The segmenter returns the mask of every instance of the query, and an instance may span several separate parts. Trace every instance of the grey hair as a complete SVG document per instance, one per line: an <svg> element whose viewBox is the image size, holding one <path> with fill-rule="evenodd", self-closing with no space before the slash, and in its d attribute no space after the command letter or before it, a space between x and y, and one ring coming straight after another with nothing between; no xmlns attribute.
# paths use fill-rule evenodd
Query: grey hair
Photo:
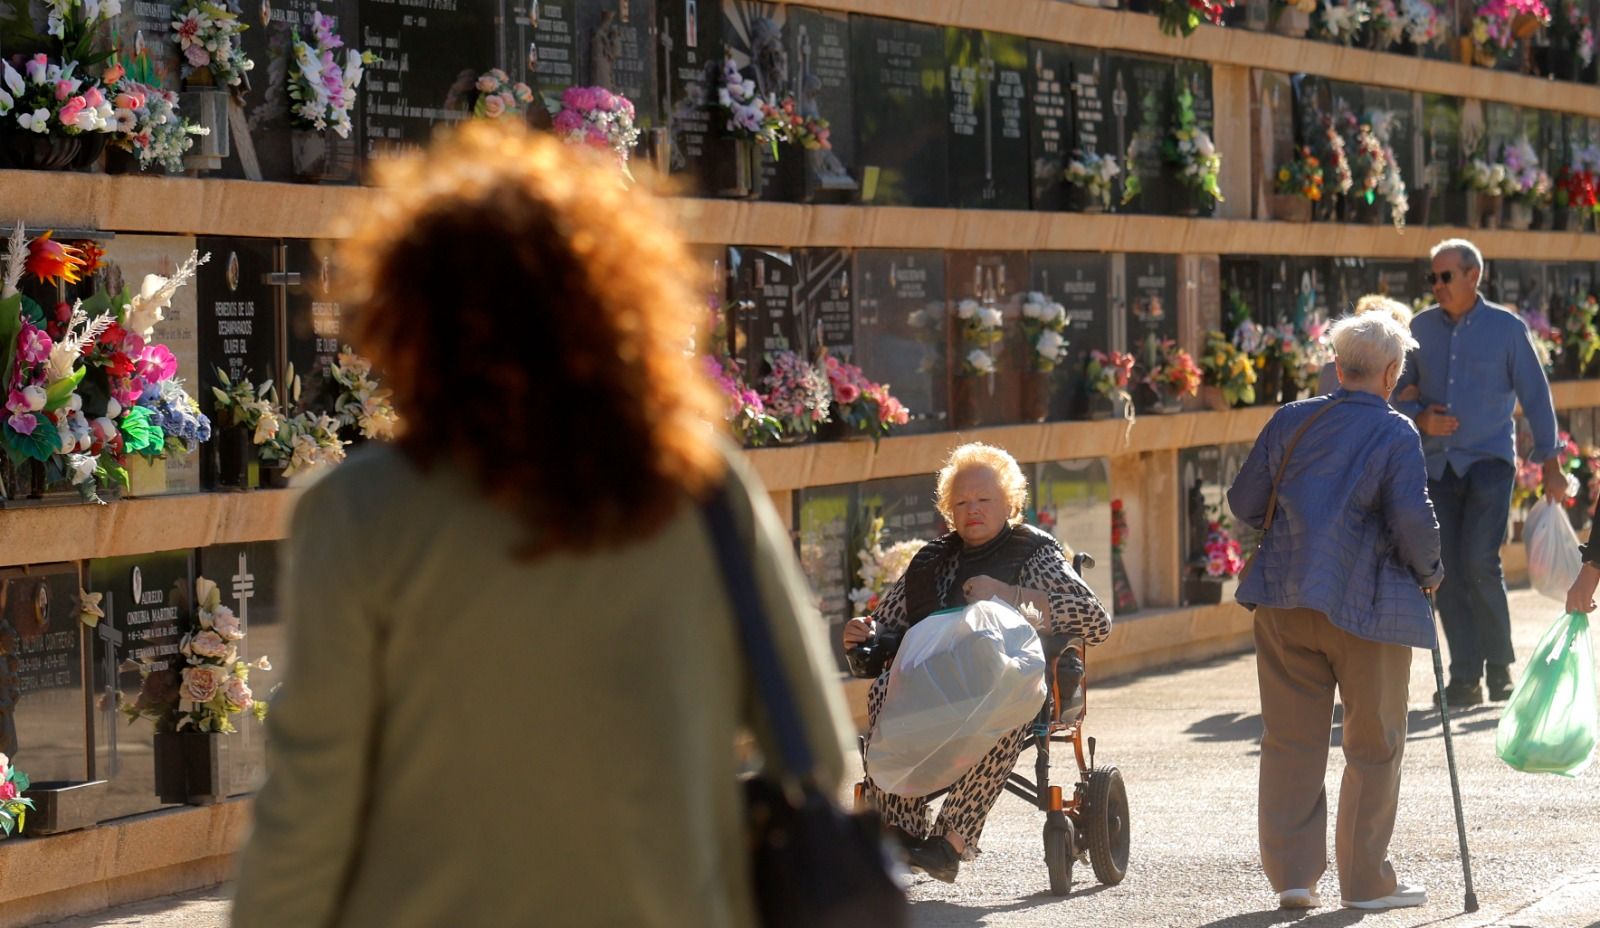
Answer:
<svg viewBox="0 0 1600 928"><path fill-rule="evenodd" d="M1401 325L1390 312L1371 311L1341 319L1332 327L1331 338L1340 369L1347 379L1363 379L1380 375L1392 364L1398 362L1403 372L1406 352L1417 348L1418 344L1407 328Z"/></svg>
<svg viewBox="0 0 1600 928"><path fill-rule="evenodd" d="M1481 251L1471 241L1460 238L1452 238L1440 242L1433 247L1430 252L1430 259L1435 258L1444 253L1455 253L1459 255L1461 263L1466 270L1471 270L1475 269L1480 271L1480 282L1487 278L1487 270Z"/></svg>

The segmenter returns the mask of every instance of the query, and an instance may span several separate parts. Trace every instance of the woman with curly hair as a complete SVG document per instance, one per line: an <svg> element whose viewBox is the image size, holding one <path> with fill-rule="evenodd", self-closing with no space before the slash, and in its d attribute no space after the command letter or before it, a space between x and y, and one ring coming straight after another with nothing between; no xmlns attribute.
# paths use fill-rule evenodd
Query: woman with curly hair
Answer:
<svg viewBox="0 0 1600 928"><path fill-rule="evenodd" d="M412 158L381 164L371 214L340 252L358 310L356 341L391 382L404 425L396 445L365 448L304 493L290 534L287 597L292 659L269 721L270 773L254 804L255 830L242 856L233 917L236 926L505 924L746 926L753 922L735 739L748 726L768 757L777 755L756 713L754 691L699 501L726 487L824 790L840 780L849 727L821 624L785 533L754 477L707 423L720 420L713 391L686 349L700 305L687 251L656 202L619 185L615 164L528 131L475 123Z"/></svg>
<svg viewBox="0 0 1600 928"><path fill-rule="evenodd" d="M1056 538L1021 521L1027 493L1026 479L1013 455L1000 448L978 442L956 447L937 477L937 507L952 531L924 546L883 598L870 620L852 619L843 629L843 645L848 655L870 641L885 645L934 612L997 597L1020 608L1026 602L1040 613L1039 627L1099 643L1109 635L1112 621L1102 603L1074 571ZM1032 723L1008 733L970 770L953 784L930 830L926 797L889 794L868 778L866 797L905 842L912 866L943 882L954 882L961 860L974 858L985 821L1017 761ZM859 676L876 677L868 693L869 729L874 728L888 689L889 667L852 656L851 669ZM893 645L868 649L876 656L886 655Z"/></svg>

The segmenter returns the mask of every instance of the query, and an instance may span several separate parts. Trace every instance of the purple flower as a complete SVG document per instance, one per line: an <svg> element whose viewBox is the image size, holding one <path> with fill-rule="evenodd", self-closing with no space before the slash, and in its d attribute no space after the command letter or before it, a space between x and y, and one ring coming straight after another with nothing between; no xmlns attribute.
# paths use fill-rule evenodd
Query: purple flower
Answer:
<svg viewBox="0 0 1600 928"><path fill-rule="evenodd" d="M12 415L6 422L17 434L26 436L31 435L37 427L38 419L33 413L18 413Z"/></svg>

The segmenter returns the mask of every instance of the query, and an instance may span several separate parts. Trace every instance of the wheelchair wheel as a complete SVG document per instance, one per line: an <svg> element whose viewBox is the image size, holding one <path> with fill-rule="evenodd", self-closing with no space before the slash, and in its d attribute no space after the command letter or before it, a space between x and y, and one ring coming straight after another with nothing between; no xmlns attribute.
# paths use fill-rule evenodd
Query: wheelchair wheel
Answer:
<svg viewBox="0 0 1600 928"><path fill-rule="evenodd" d="M1074 861L1074 830L1070 819L1060 813L1052 813L1044 828L1043 839L1046 864L1049 876L1051 894L1057 896L1067 896L1071 892Z"/></svg>
<svg viewBox="0 0 1600 928"><path fill-rule="evenodd" d="M1085 817L1090 858L1097 878L1103 885L1117 885L1125 877L1129 860L1129 806L1122 776L1116 767L1097 767L1090 773L1085 800Z"/></svg>

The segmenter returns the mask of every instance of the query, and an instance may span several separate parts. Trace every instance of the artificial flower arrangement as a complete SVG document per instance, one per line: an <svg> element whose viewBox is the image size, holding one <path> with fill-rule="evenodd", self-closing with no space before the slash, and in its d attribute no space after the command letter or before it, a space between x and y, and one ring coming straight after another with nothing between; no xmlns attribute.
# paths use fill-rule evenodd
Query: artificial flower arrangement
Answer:
<svg viewBox="0 0 1600 928"><path fill-rule="evenodd" d="M24 797L23 793L32 785L29 777L15 766L7 755L0 753L0 830L6 835L24 832L27 812L35 808L33 800Z"/></svg>
<svg viewBox="0 0 1600 928"><path fill-rule="evenodd" d="M1391 223L1398 230L1403 230L1409 209L1409 203L1407 187L1400 168L1400 163L1391 145L1391 138L1395 122L1395 113L1376 109L1369 116L1372 138L1376 143L1382 156L1383 168L1376 187L1376 195L1382 198L1389 207Z"/></svg>
<svg viewBox="0 0 1600 928"><path fill-rule="evenodd" d="M46 21L46 36L54 40L52 44L64 59L78 62L86 68L104 61L110 52L100 41L110 32L109 22L122 13L122 0L42 0ZM28 44L37 47L47 44L32 33L31 3L14 3L13 31Z"/></svg>
<svg viewBox="0 0 1600 928"><path fill-rule="evenodd" d="M1494 197L1502 196L1516 189L1503 163L1490 161L1479 157L1474 157L1468 162L1463 171L1463 183L1468 190L1482 195Z"/></svg>
<svg viewBox="0 0 1600 928"><path fill-rule="evenodd" d="M1506 184L1507 196L1514 200L1533 206L1543 206L1551 203L1553 192L1553 183L1548 173L1542 169L1539 157L1527 137L1523 136L1506 148L1504 155L1504 166L1507 176Z"/></svg>
<svg viewBox="0 0 1600 928"><path fill-rule="evenodd" d="M1291 161L1280 166L1275 177L1274 188L1277 194L1300 196L1315 204L1323 199L1324 183L1324 173L1321 162L1312 152L1309 146L1301 146Z"/></svg>
<svg viewBox="0 0 1600 928"><path fill-rule="evenodd" d="M137 295L126 288L114 295L103 290L73 306L61 304L48 312L16 289L25 271L44 282L76 282L95 272L99 250L57 243L48 232L27 243L20 224L9 239L0 298L0 344L4 351L8 417L0 430L0 445L13 465L30 460L44 466L46 479L69 479L86 501L98 501L96 486L129 485L126 464L131 454L154 460L189 451L210 437L210 424L176 377L177 359L167 347L150 340L173 296L205 260L194 252L172 278L147 274Z"/></svg>
<svg viewBox="0 0 1600 928"><path fill-rule="evenodd" d="M1527 325L1537 354L1548 378L1555 373L1554 368L1555 360L1560 355L1562 338L1560 330L1552 324L1548 313L1536 307L1524 306L1519 312Z"/></svg>
<svg viewBox="0 0 1600 928"><path fill-rule="evenodd" d="M1304 390L1314 389L1324 368L1334 364L1336 359L1331 340L1331 323L1325 319L1318 318L1307 325L1303 342L1303 362L1296 374L1297 383Z"/></svg>
<svg viewBox="0 0 1600 928"><path fill-rule="evenodd" d="M1324 0L1316 20L1316 27L1319 35L1332 41L1348 45L1353 44L1363 28L1373 17L1373 9L1366 0L1348 0L1342 3L1331 0Z"/></svg>
<svg viewBox="0 0 1600 928"><path fill-rule="evenodd" d="M132 74L114 58L103 76L112 94L113 115L111 144L134 156L142 171L158 164L171 174L183 170L183 155L193 146L193 137L208 135L211 131L181 117L178 112L178 95L162 88L147 55L142 54L133 62Z"/></svg>
<svg viewBox="0 0 1600 928"><path fill-rule="evenodd" d="M1065 308L1041 292L1029 292L1023 301L1021 325L1024 337L1032 349L1030 353L1030 369L1039 372L1052 372L1063 359L1068 345L1066 335L1068 320Z"/></svg>
<svg viewBox="0 0 1600 928"><path fill-rule="evenodd" d="M747 447L758 447L779 441L782 426L777 419L768 413L761 395L749 386L737 361L728 356L707 354L703 357L707 374L723 396L726 403L724 417L734 435Z"/></svg>
<svg viewBox="0 0 1600 928"><path fill-rule="evenodd" d="M787 436L804 437L815 433L819 426L828 421L833 397L833 390L825 371L791 350L776 350L767 356L769 372L761 381L766 409L780 424L782 433Z"/></svg>
<svg viewBox="0 0 1600 928"><path fill-rule="evenodd" d="M1206 575L1217 580L1227 580L1238 576L1245 564L1241 545L1233 537L1226 517L1220 515L1208 523L1207 538L1204 548Z"/></svg>
<svg viewBox="0 0 1600 928"><path fill-rule="evenodd" d="M1220 391L1227 405L1231 407L1254 404L1255 400L1256 367L1251 357L1220 331L1212 331L1207 334L1205 351L1200 360L1204 385L1215 387Z"/></svg>
<svg viewBox="0 0 1600 928"><path fill-rule="evenodd" d="M1328 186L1334 194L1341 196L1348 195L1354 185L1354 180L1344 138L1331 114L1322 114L1317 146L1322 153L1321 160L1326 164L1331 176Z"/></svg>
<svg viewBox="0 0 1600 928"><path fill-rule="evenodd" d="M1572 209L1589 216L1600 208L1600 173L1600 149L1593 145L1574 149L1570 164L1559 170L1554 183L1553 202L1558 209Z"/></svg>
<svg viewBox="0 0 1600 928"><path fill-rule="evenodd" d="M198 74L206 74L219 85L226 87L239 87L255 64L245 53L242 44L242 34L248 27L237 13L230 9L225 0L183 0L173 11L176 18L171 24L171 40L179 46L183 59L181 77L192 80Z"/></svg>
<svg viewBox="0 0 1600 928"><path fill-rule="evenodd" d="M248 369L235 378L219 367L214 369L218 384L212 387L217 429L242 429L248 432L253 445L259 446L275 438L281 426L281 418L274 386L270 379L256 386L248 379Z"/></svg>
<svg viewBox="0 0 1600 928"><path fill-rule="evenodd" d="M756 90L755 82L743 75L730 49L724 57L716 100L725 117L724 129L736 138L753 140L759 147L769 149L775 161L779 156L778 144L795 143L809 149L827 150L831 148L829 123L817 116L802 114L793 98L786 96L780 100L774 94L763 98Z"/></svg>
<svg viewBox="0 0 1600 928"><path fill-rule="evenodd" d="M917 553L925 546L926 542L921 540L908 540L884 546L884 521L880 515L872 520L866 534L866 540L856 554L860 564L857 576L861 584L853 588L848 595L857 616L868 616L876 610L883 594L902 577Z"/></svg>
<svg viewBox="0 0 1600 928"><path fill-rule="evenodd" d="M1580 375L1589 368L1596 354L1600 352L1600 328L1597 324L1597 319L1600 315L1600 300L1592 294L1585 294L1583 298L1575 302L1568 310L1563 326L1564 332L1562 340L1564 358L1575 374Z"/></svg>
<svg viewBox="0 0 1600 928"><path fill-rule="evenodd" d="M957 320L960 325L963 350L960 372L965 375L984 375L996 373L997 363L993 349L1003 338L1003 313L996 307L981 304L974 299L964 299L958 302L956 312Z"/></svg>
<svg viewBox="0 0 1600 928"><path fill-rule="evenodd" d="M1569 0L1562 4L1564 26L1564 37L1567 45L1578 60L1581 67L1586 69L1593 63L1595 55L1595 37L1591 21L1584 5Z"/></svg>
<svg viewBox="0 0 1600 928"><path fill-rule="evenodd" d="M629 159L641 133L635 125L635 109L630 100L601 87L572 87L563 92L560 111L555 115L553 123L557 136L567 143L582 145L610 152L616 159L624 175L631 177L628 167Z"/></svg>
<svg viewBox="0 0 1600 928"><path fill-rule="evenodd" d="M262 463L281 468L285 478L341 462L345 458L344 441L339 437L340 421L327 414L306 409L292 414L291 409L301 406L302 382L291 363L286 369L282 381L285 389L281 395L284 402L276 411L277 427L263 431L259 424L254 437ZM274 398L280 396L268 381L267 395Z"/></svg>
<svg viewBox="0 0 1600 928"><path fill-rule="evenodd" d="M1127 397L1127 389L1132 378L1136 360L1132 354L1116 351L1104 352L1097 349L1091 351L1086 368L1087 386L1095 393L1112 398Z"/></svg>
<svg viewBox="0 0 1600 928"><path fill-rule="evenodd" d="M1121 174L1121 169L1114 156L1078 151L1065 167L1065 178L1067 182L1081 189L1091 202L1099 201L1102 209L1110 209L1115 178Z"/></svg>
<svg viewBox="0 0 1600 928"><path fill-rule="evenodd" d="M332 405L332 411L341 432L352 430L363 439L383 441L393 439L399 420L391 400L392 391L382 387L373 375L371 363L345 346L329 369L329 378L338 391Z"/></svg>
<svg viewBox="0 0 1600 928"><path fill-rule="evenodd" d="M370 52L347 49L342 64L336 57L337 50L344 47L344 41L333 29L335 21L312 8L310 15L312 42L302 40L298 27L291 31L291 57L288 74L288 89L291 100L291 122L295 127L319 132L332 131L341 138L348 138L352 127L350 112L357 100L357 91L364 74L364 68L378 62L377 57Z"/></svg>
<svg viewBox="0 0 1600 928"><path fill-rule="evenodd" d="M1371 8L1371 21L1374 37L1380 46L1385 47L1405 41L1409 41L1419 48L1436 44L1442 36L1438 11L1429 0L1378 0Z"/></svg>
<svg viewBox="0 0 1600 928"><path fill-rule="evenodd" d="M1177 95L1177 123L1168 134L1163 147L1165 160L1177 170L1179 180L1186 186L1218 203L1224 202L1219 186L1221 158L1210 135L1198 122L1192 92L1185 86Z"/></svg>
<svg viewBox="0 0 1600 928"><path fill-rule="evenodd" d="M1160 0L1157 10L1161 30L1168 36L1190 36L1203 21L1221 26L1225 13L1235 5L1235 0Z"/></svg>
<svg viewBox="0 0 1600 928"><path fill-rule="evenodd" d="M113 131L114 110L104 88L97 82L78 75L79 63L72 59L60 65L41 52L28 59L21 74L8 61L0 62L0 81L5 85L0 91L0 125L11 123L25 132L71 137L89 133L107 133Z"/></svg>
<svg viewBox="0 0 1600 928"><path fill-rule="evenodd" d="M239 643L246 635L242 620L223 604L217 584L202 576L196 578L194 623L185 629L176 655L169 656L161 667L144 660L138 664L142 684L137 700L129 701L118 694L119 710L132 722L143 718L153 722L158 732L193 732L225 735L237 731L233 718L248 712L259 722L267 717L268 701L257 699L248 683L251 669L272 670L268 656L247 664L238 657Z"/></svg>
<svg viewBox="0 0 1600 928"><path fill-rule="evenodd" d="M1145 379L1145 383L1163 397L1179 398L1197 395L1203 380L1203 374L1191 355L1174 340L1165 338L1159 345L1156 363L1152 366Z"/></svg>
<svg viewBox="0 0 1600 928"><path fill-rule="evenodd" d="M1551 18L1549 10L1542 0L1484 0L1477 5L1472 17L1471 38L1481 64L1492 64L1495 58L1514 50L1518 41L1527 38L1539 29L1549 25Z"/></svg>
<svg viewBox="0 0 1600 928"><path fill-rule="evenodd" d="M1389 159L1370 122L1358 122L1353 114L1347 114L1343 117L1348 130L1353 130L1348 145L1353 182L1351 192L1356 200L1371 205L1376 201L1380 188L1389 169Z"/></svg>
<svg viewBox="0 0 1600 928"><path fill-rule="evenodd" d="M876 440L888 434L894 427L904 425L909 421L909 412L903 404L889 392L888 385L869 380L858 366L841 360L832 354L826 354L823 366L831 388L833 405L830 415L831 421L841 424L848 431L865 433Z"/></svg>
<svg viewBox="0 0 1600 928"><path fill-rule="evenodd" d="M523 82L513 82L505 71L499 68L494 68L478 77L475 83L476 97L472 111L474 117L493 120L500 119L521 119L534 98L531 88Z"/></svg>

